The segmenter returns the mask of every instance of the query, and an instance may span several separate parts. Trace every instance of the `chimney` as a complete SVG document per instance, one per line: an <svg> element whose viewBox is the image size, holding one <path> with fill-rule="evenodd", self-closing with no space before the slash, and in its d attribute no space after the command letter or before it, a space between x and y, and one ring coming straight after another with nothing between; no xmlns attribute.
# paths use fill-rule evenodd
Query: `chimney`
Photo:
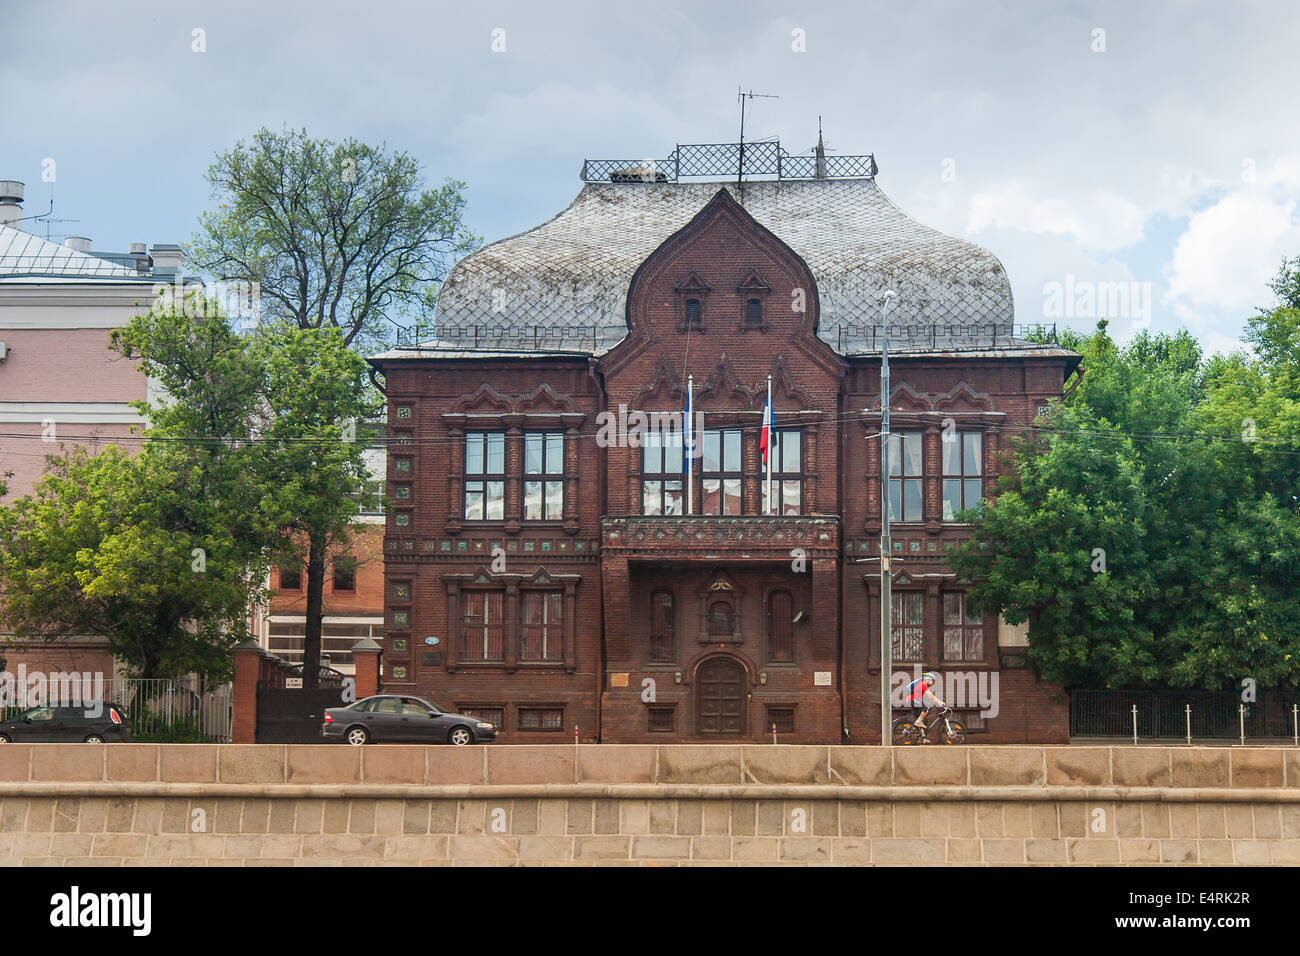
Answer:
<svg viewBox="0 0 1300 956"><path fill-rule="evenodd" d="M22 218L22 204L24 196L24 183L16 181L0 181L0 225L7 225L13 228L18 228L16 221Z"/></svg>
<svg viewBox="0 0 1300 956"><path fill-rule="evenodd" d="M65 239L64 245L70 248L81 253L89 253L91 248L91 241L88 237L70 236Z"/></svg>
<svg viewBox="0 0 1300 956"><path fill-rule="evenodd" d="M150 268L150 260L146 250L146 243L129 243L129 253L135 260L137 273L143 275L148 273Z"/></svg>
<svg viewBox="0 0 1300 956"><path fill-rule="evenodd" d="M155 244L149 251L152 258L154 274L162 273L179 274L186 258L184 252L178 244Z"/></svg>

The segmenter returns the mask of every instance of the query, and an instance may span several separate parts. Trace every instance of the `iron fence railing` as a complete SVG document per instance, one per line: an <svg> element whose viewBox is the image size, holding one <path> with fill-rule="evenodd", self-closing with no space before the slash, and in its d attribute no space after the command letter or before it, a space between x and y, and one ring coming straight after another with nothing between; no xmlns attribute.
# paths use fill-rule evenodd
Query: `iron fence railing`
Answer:
<svg viewBox="0 0 1300 956"><path fill-rule="evenodd" d="M1024 339L1053 344L1058 342L1056 324L993 322L951 323L930 322L889 323L888 340L891 351L921 348L933 351L954 348L993 348L1023 344ZM885 327L880 322L858 321L824 321L818 335L824 339L836 341L837 351L879 351L884 342Z"/></svg>
<svg viewBox="0 0 1300 956"><path fill-rule="evenodd" d="M432 339L467 348L540 349L550 348L572 350L583 347L597 349L610 333L609 326L592 323L557 326L529 324L510 324L499 322L466 322L396 329L397 347L413 348ZM928 349L1022 347L1026 339L1054 345L1059 342L1056 323L914 323L889 324L888 335L891 350ZM879 351L884 339L881 323L846 321L824 321L818 335L842 352Z"/></svg>
<svg viewBox="0 0 1300 956"><path fill-rule="evenodd" d="M34 706L59 706L98 711L100 703L113 703L125 711L130 722L133 740L145 742L230 742L233 710L233 688L229 684L208 688L197 678L159 679L124 678L93 683L77 681L75 695L65 698L65 694L45 690L38 697L31 691L25 691L17 703L0 709L0 720L12 719Z"/></svg>
<svg viewBox="0 0 1300 956"><path fill-rule="evenodd" d="M1189 735L1194 738L1238 738L1243 732L1248 737L1292 737L1294 730L1292 707L1300 700L1300 693L1261 689L1252 701L1243 701L1241 693L1230 691L1171 690L1075 690L1070 693L1070 736L1132 737L1134 733L1134 706L1136 710L1136 733L1139 738L1184 738Z"/></svg>
<svg viewBox="0 0 1300 956"><path fill-rule="evenodd" d="M155 740L161 742L230 742L233 713L233 687L228 684L211 688L192 678L165 680L126 678L112 681L110 699L125 709L132 724L132 737L137 740Z"/></svg>
<svg viewBox="0 0 1300 956"><path fill-rule="evenodd" d="M586 159L583 164L581 178L587 182L675 182L692 178L735 177L742 174L748 177L774 177L779 180L826 178L873 178L879 170L872 154L844 155L792 155L784 150L777 140L744 143L704 144L679 144L665 159Z"/></svg>
<svg viewBox="0 0 1300 956"><path fill-rule="evenodd" d="M570 351L585 347L597 350L609 331L607 327L595 324L551 326L522 324L515 325L499 322L491 323L444 323L435 327L427 326L396 330L396 347L412 348L435 338L450 344L467 348L489 348L537 350L551 348Z"/></svg>

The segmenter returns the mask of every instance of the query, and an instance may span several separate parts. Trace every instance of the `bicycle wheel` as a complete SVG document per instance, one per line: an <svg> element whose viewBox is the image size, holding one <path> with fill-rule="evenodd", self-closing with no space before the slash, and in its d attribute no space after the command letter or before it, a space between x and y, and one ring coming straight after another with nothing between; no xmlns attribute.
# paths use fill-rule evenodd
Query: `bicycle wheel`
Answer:
<svg viewBox="0 0 1300 956"><path fill-rule="evenodd" d="M946 722L944 731L942 735L944 744L961 744L965 742L966 736L966 732L963 724L959 720L951 719Z"/></svg>
<svg viewBox="0 0 1300 956"><path fill-rule="evenodd" d="M920 743L921 733L912 721L901 719L894 724L893 742L897 745L915 745Z"/></svg>

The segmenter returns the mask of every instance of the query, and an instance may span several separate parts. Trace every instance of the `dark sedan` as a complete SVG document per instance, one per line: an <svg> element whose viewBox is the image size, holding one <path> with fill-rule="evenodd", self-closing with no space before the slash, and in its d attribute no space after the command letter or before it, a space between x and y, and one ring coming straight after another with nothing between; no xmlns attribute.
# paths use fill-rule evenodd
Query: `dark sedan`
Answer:
<svg viewBox="0 0 1300 956"><path fill-rule="evenodd" d="M448 743L461 746L494 739L499 729L493 724L474 717L444 712L423 698L402 695L378 695L365 698L345 707L326 709L320 734L327 740L341 740L357 746L372 742L415 743Z"/></svg>
<svg viewBox="0 0 1300 956"><path fill-rule="evenodd" d="M86 707L41 706L29 709L8 720L0 722L0 743L17 742L75 742L98 743L131 741L130 724L122 710L113 704L103 704L96 714Z"/></svg>

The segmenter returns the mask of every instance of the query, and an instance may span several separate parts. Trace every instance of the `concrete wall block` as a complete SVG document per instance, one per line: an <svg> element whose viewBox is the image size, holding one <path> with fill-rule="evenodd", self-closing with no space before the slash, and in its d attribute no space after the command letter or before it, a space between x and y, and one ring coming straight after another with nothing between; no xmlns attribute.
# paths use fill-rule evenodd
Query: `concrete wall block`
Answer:
<svg viewBox="0 0 1300 956"><path fill-rule="evenodd" d="M1026 840L1024 845L1025 861L1032 863L1066 863L1068 846L1066 841L1061 839L1044 839L1032 838Z"/></svg>
<svg viewBox="0 0 1300 956"><path fill-rule="evenodd" d="M872 840L872 863L944 863L947 855L947 841L942 839L897 839L884 838Z"/></svg>
<svg viewBox="0 0 1300 956"><path fill-rule="evenodd" d="M902 786L968 785L969 781L969 748L959 747L948 748L934 747L903 747L894 749L894 784Z"/></svg>
<svg viewBox="0 0 1300 956"><path fill-rule="evenodd" d="M1107 786L1111 784L1111 757L1110 748L1100 747L1071 747L1045 747L1045 760L1047 772L1047 784L1054 786Z"/></svg>
<svg viewBox="0 0 1300 956"><path fill-rule="evenodd" d="M1112 747L1112 783L1117 786L1142 787L1167 787L1172 785L1171 755L1168 748L1156 747Z"/></svg>
<svg viewBox="0 0 1300 956"><path fill-rule="evenodd" d="M1230 780L1230 751L1223 748L1211 748L1193 747L1180 750L1174 749L1171 753L1172 781L1174 787L1228 787Z"/></svg>
<svg viewBox="0 0 1300 956"><path fill-rule="evenodd" d="M722 784L738 784L748 782L742 775L742 746L720 746L664 745L658 747L658 783Z"/></svg>
<svg viewBox="0 0 1300 956"><path fill-rule="evenodd" d="M1046 780L1046 764L1043 747L1006 747L1002 748L973 748L969 751L970 767L970 784L977 786L1041 785Z"/></svg>
<svg viewBox="0 0 1300 956"><path fill-rule="evenodd" d="M1273 788L1286 786L1285 751L1278 748L1235 748L1231 750L1231 786L1245 788Z"/></svg>
<svg viewBox="0 0 1300 956"><path fill-rule="evenodd" d="M217 746L217 780L223 783L237 783L272 784L286 782L286 747L254 743L250 745L230 744Z"/></svg>
<svg viewBox="0 0 1300 956"><path fill-rule="evenodd" d="M582 835L573 838L573 860L629 860L632 841L646 838L642 837L603 835ZM689 840L687 840L685 850L689 856Z"/></svg>
<svg viewBox="0 0 1300 956"><path fill-rule="evenodd" d="M833 839L825 837L796 836L782 838L780 842L779 857L780 861L801 862L831 862Z"/></svg>
<svg viewBox="0 0 1300 956"><path fill-rule="evenodd" d="M818 784L830 782L828 747L785 745L781 746L746 746L741 749L745 773L753 782L764 784Z"/></svg>

